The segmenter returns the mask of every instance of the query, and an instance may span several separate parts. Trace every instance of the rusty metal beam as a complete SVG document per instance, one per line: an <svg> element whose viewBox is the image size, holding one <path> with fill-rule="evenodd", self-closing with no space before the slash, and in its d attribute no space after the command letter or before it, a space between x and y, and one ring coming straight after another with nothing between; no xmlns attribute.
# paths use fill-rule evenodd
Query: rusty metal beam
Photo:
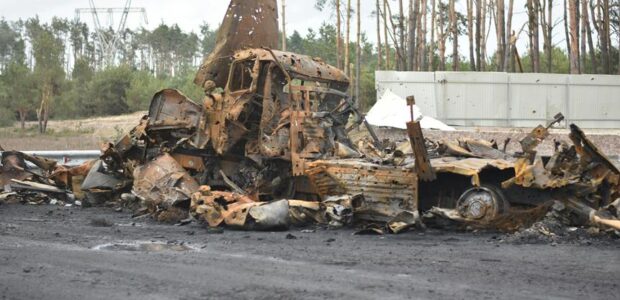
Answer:
<svg viewBox="0 0 620 300"><path fill-rule="evenodd" d="M407 103L410 108L411 117L411 121L407 123L407 130L408 134L415 158L415 170L421 180L426 181L432 181L436 179L436 175L431 165L429 160L424 138L420 124L417 120L414 119L413 107L415 104L415 100L414 96L407 96Z"/></svg>

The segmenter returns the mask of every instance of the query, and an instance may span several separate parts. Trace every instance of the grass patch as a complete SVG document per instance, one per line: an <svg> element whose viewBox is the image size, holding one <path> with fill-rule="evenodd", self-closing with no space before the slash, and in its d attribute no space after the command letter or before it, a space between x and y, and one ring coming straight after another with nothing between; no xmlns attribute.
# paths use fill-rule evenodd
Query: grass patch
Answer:
<svg viewBox="0 0 620 300"><path fill-rule="evenodd" d="M30 126L23 129L22 128L14 127L0 128L0 137L5 138L22 138L42 136L51 137L56 137L60 138L65 137L69 137L85 135L93 134L96 130L93 128L86 128L78 127L74 129L70 128L54 129L48 128L45 134L40 134L39 131L38 126Z"/></svg>

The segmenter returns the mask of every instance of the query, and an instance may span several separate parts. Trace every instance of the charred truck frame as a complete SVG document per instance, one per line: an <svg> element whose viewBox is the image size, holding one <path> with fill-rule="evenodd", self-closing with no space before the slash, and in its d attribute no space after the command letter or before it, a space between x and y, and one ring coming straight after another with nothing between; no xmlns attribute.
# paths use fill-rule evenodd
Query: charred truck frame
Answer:
<svg viewBox="0 0 620 300"><path fill-rule="evenodd" d="M341 148L349 149L353 146L346 133L345 127L354 108L345 93L348 86L348 80L341 71L319 60L296 54L266 49L251 49L236 52L223 93L211 93L206 96L202 107L177 91L165 90L157 94L151 104L147 126L149 133L158 137L157 142L163 142L180 159L181 165L202 173L203 183L208 180L212 187L230 187L230 181L223 174L231 174L230 179L243 190L267 200L275 196L292 197L293 177L304 175L305 161L331 156ZM217 161L205 159L214 157L218 157ZM154 154L162 151L154 148Z"/></svg>
<svg viewBox="0 0 620 300"><path fill-rule="evenodd" d="M583 211L581 217L609 204L618 197L618 169L590 143L578 127L573 124L571 138L575 145L558 144L555 156L544 160L536 155L535 148L549 135L548 129L564 119L560 113L554 122L534 129L521 143L523 152L510 156L495 143L479 140L460 140L456 143L446 142L435 143L425 140L416 119L408 124L410 145L377 150L378 140L362 141L356 144L349 138L347 125L351 116L359 117L351 126L359 126L363 118L346 92L349 80L342 72L318 59L292 53L259 48L236 51L230 66L227 83L222 91L210 90L200 106L176 90L164 90L156 94L142 123L116 145L110 145L104 150L103 161L125 177L134 179L132 192L146 202L151 212L162 212L167 220L171 211L176 211L180 219L189 210L195 213L199 210L208 215L217 204L217 199L227 199L218 216L231 214L227 207L234 203L246 208L282 199L289 201L285 211L296 205L304 209L335 198L346 199L338 204L351 211L357 220L386 223L390 232L397 232L420 222L418 211L428 211L432 214L472 225L487 226L512 212L511 205L530 207L539 206L552 199L568 199L569 204ZM584 198L586 202L573 200L574 195ZM207 193L201 196L192 196L199 190ZM502 226L509 229L516 221ZM203 206L206 200L213 206ZM244 223L235 219L232 224ZM205 218L211 225L213 218Z"/></svg>

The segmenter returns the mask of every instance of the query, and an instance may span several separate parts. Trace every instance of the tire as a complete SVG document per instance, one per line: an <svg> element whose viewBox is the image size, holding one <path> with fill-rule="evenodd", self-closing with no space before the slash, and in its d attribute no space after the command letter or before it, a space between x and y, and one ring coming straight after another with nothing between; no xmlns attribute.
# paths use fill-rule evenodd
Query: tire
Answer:
<svg viewBox="0 0 620 300"><path fill-rule="evenodd" d="M457 201L457 209L463 218L474 220L488 222L495 219L508 211L509 207L509 203L501 190L495 186L484 184L479 187L473 187L468 189L461 195Z"/></svg>

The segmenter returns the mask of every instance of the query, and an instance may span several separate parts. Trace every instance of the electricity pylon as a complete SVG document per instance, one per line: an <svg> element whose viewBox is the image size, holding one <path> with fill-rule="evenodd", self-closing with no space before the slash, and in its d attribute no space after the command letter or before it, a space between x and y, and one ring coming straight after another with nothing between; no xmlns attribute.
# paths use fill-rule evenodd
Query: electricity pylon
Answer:
<svg viewBox="0 0 620 300"><path fill-rule="evenodd" d="M94 3L94 0L89 0L90 8L79 8L75 9L76 19L79 21L81 13L87 13L91 14L97 36L99 47L103 56L103 61L106 66L110 66L114 65L118 45L124 30L125 30L127 20L129 13L141 13L146 24L148 24L148 21L145 8L131 8L131 0L127 0L124 7L108 8L97 8ZM108 14L107 15L108 22L106 28L101 22L100 15ZM120 14L120 21L115 29L114 18L114 14Z"/></svg>

